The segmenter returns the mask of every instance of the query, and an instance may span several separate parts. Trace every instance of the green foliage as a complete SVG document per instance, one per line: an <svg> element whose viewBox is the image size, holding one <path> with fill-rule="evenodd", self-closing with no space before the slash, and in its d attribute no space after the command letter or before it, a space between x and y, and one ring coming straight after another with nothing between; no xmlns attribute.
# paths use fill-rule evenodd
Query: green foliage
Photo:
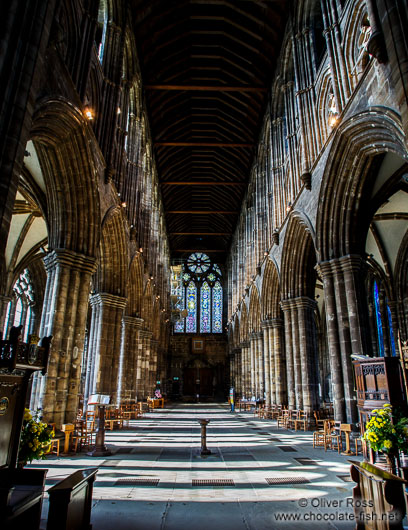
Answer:
<svg viewBox="0 0 408 530"><path fill-rule="evenodd" d="M401 417L393 414L391 405L385 404L382 409L376 409L372 411L372 416L367 424L364 434L364 438L372 449L376 451L381 451L388 454L394 454L399 450L407 450L408 444L408 418Z"/></svg>
<svg viewBox="0 0 408 530"><path fill-rule="evenodd" d="M54 436L54 432L52 428L45 423L41 421L38 410L33 416L29 410L30 409L25 409L19 448L18 461L26 463L36 459L45 459L45 454L49 449L50 444Z"/></svg>

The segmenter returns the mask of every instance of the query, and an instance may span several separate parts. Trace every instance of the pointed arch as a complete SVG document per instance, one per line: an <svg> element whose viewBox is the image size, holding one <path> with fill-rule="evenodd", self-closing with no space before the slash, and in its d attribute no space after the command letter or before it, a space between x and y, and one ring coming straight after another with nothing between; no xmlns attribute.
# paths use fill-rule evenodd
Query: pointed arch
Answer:
<svg viewBox="0 0 408 530"><path fill-rule="evenodd" d="M245 302L242 302L241 304L240 323L239 327L240 331L240 342L248 341L249 337L248 324L248 313L247 308Z"/></svg>
<svg viewBox="0 0 408 530"><path fill-rule="evenodd" d="M233 328L233 346L237 348L240 342L240 324L238 316L236 315L234 319Z"/></svg>
<svg viewBox="0 0 408 530"><path fill-rule="evenodd" d="M326 177L321 187L316 227L316 247L320 253L319 262L351 254L363 254L369 220L367 213L367 197L371 197L374 183L370 181L372 167L378 155L391 152L407 160L403 132L400 126L398 116L389 109L378 109L372 108L342 123L338 129L328 159ZM362 197L366 198L363 205Z"/></svg>
<svg viewBox="0 0 408 530"><path fill-rule="evenodd" d="M316 280L316 274L315 270L316 260L316 254L310 226L308 220L298 212L290 216L290 218L285 236L284 246L282 256L281 277L282 299L295 298L293 297L307 296L312 299L314 298L314 291Z"/></svg>
<svg viewBox="0 0 408 530"><path fill-rule="evenodd" d="M281 297L280 292L279 273L277 265L275 261L271 259L268 259L264 272L262 284L261 299L261 311L262 319L278 318L280 315L280 301Z"/></svg>
<svg viewBox="0 0 408 530"><path fill-rule="evenodd" d="M100 217L100 208L98 186L98 175L104 171L103 157L96 145L94 136L88 123L79 109L62 99L47 99L42 101L34 115L31 135L45 180L48 209L49 237L49 250L62 248L75 251L87 256L96 257L100 239L100 224L94 221Z"/></svg>
<svg viewBox="0 0 408 530"><path fill-rule="evenodd" d="M122 210L117 207L113 207L106 214L102 224L102 230L100 260L99 266L95 276L95 287L98 292L108 293L123 297L126 296L128 279L128 252L127 239L125 231Z"/></svg>
<svg viewBox="0 0 408 530"><path fill-rule="evenodd" d="M128 316L133 316L140 317L142 310L143 288L143 262L140 254L138 252L133 258L130 265L128 285L127 289L128 295L128 302L126 312Z"/></svg>
<svg viewBox="0 0 408 530"><path fill-rule="evenodd" d="M261 319L261 311L260 298L259 293L257 288L254 284L250 292L249 316L248 321L248 327L250 332L259 332L261 328L260 329Z"/></svg>
<svg viewBox="0 0 408 530"><path fill-rule="evenodd" d="M148 280L145 287L143 298L142 313L142 317L144 320L145 329L152 331L153 317L153 291L152 284L151 280Z"/></svg>

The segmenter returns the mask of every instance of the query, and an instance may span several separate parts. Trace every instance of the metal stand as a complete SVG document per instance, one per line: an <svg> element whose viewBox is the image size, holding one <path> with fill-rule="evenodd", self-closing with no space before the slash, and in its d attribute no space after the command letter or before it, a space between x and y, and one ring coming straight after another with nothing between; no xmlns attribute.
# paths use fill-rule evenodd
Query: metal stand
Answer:
<svg viewBox="0 0 408 530"><path fill-rule="evenodd" d="M98 426L96 436L95 444L95 448L90 452L86 454L93 457L108 456L112 454L110 450L107 449L104 442L105 432L105 405L98 405Z"/></svg>
<svg viewBox="0 0 408 530"><path fill-rule="evenodd" d="M211 451L207 448L206 443L206 427L210 420L202 419L200 419L199 422L201 426L201 455L207 455L211 454Z"/></svg>

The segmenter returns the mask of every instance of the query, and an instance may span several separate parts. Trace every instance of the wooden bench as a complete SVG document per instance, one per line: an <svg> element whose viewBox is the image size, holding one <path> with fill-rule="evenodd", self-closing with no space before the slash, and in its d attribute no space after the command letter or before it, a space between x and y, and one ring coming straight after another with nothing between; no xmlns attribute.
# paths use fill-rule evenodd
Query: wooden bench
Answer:
<svg viewBox="0 0 408 530"><path fill-rule="evenodd" d="M350 471L351 477L356 484L353 490L353 503L356 527L355 525L356 530L362 530L369 528L372 530L403 530L403 520L406 512L406 508L404 494L404 487L408 484L406 480L385 471L376 466L366 462L361 463L351 460L347 460L351 465Z"/></svg>
<svg viewBox="0 0 408 530"><path fill-rule="evenodd" d="M64 479L56 484L48 490L49 500L49 510L48 515L47 530L91 530L92 526L90 523L92 504L92 499L93 485L98 468L87 468L89 469L79 470Z"/></svg>
<svg viewBox="0 0 408 530"><path fill-rule="evenodd" d="M40 524L44 486L47 470L39 469L0 469L0 527L6 529L26 528L34 529L38 529Z"/></svg>

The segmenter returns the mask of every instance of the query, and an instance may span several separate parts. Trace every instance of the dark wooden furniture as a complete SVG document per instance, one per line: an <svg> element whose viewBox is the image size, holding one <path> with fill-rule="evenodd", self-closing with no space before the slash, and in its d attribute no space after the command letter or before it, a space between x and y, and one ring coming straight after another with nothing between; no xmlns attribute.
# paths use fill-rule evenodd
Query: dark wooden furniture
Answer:
<svg viewBox="0 0 408 530"><path fill-rule="evenodd" d="M403 529L402 521L406 512L406 508L404 496L404 487L408 482L395 475L389 473L367 462L360 463L356 461L348 460L351 465L350 471L351 477L356 484L353 490L353 503L356 525L357 530L369 529L372 530L386 530L391 529L396 530Z"/></svg>
<svg viewBox="0 0 408 530"><path fill-rule="evenodd" d="M393 408L397 408L403 413L407 414L407 401L403 379L402 369L399 357L381 357L379 358L369 358L353 361L356 382L357 396L357 403L360 420L360 427L361 435L364 435L365 427L373 410L380 408L388 402ZM373 451L368 451L363 447L363 451L364 457L374 463L375 457Z"/></svg>
<svg viewBox="0 0 408 530"><path fill-rule="evenodd" d="M40 524L41 516L43 494L47 470L27 469L12 469L4 468L0 470L0 527L3 529L10 529L23 528L38 529Z"/></svg>
<svg viewBox="0 0 408 530"><path fill-rule="evenodd" d="M29 528L34 530L39 528L46 470L16 469L18 454L19 443L29 380L33 373L40 370L44 374L46 370L51 337L43 338L39 346L39 338L31 335L29 343L20 343L21 326L11 328L9 340L0 340L0 528Z"/></svg>
<svg viewBox="0 0 408 530"><path fill-rule="evenodd" d="M48 515L47 530L89 530L93 527L90 523L91 514L93 485L98 468L90 468L82 470L78 470L52 487L48 490L49 500L49 510Z"/></svg>

